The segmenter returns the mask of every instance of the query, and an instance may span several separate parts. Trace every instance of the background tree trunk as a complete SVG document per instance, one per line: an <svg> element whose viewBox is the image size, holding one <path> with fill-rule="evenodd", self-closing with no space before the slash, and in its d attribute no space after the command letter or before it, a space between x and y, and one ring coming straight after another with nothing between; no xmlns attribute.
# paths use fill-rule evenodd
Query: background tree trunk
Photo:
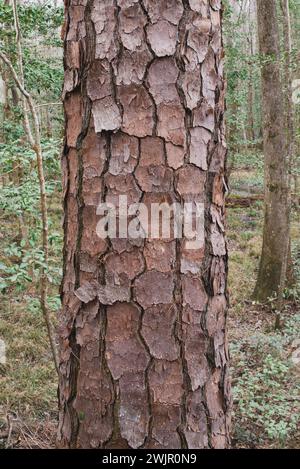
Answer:
<svg viewBox="0 0 300 469"><path fill-rule="evenodd" d="M252 19L253 13L252 9L253 7L250 1L248 6L248 10L249 20L248 18L249 26L248 34L249 50L249 78L248 101L248 139L251 143L255 141L255 127L254 110L255 98L254 87L254 83L253 62L252 64L254 53L254 42L255 40L253 32L253 23Z"/></svg>
<svg viewBox="0 0 300 469"><path fill-rule="evenodd" d="M60 415L58 442L61 447L108 448L226 448L229 443L229 422L230 392L227 368L226 319L227 300L226 296L227 252L224 237L224 168L226 153L223 118L224 105L223 54L221 31L221 1L109 0L71 1L66 6L64 103L66 120L66 135L62 163L64 179L65 215L64 276L62 286L60 385ZM205 205L205 241L200 249L188 252L184 240L149 240L119 239L101 240L96 233L98 203L105 201L115 202L118 196L127 194L129 203L142 201L149 206L152 202L203 201Z"/></svg>
<svg viewBox="0 0 300 469"><path fill-rule="evenodd" d="M256 299L264 301L278 293L285 282L289 244L289 215L290 215L287 141L285 133L285 110L280 73L279 42L279 33L275 0L257 0L258 30L260 53L263 61L261 74L262 84L262 104L263 112L265 172L265 214L262 252L257 283L254 294Z"/></svg>
<svg viewBox="0 0 300 469"><path fill-rule="evenodd" d="M285 67L285 74L284 78L285 82L285 129L287 141L288 174L289 196L290 197L289 204L289 208L291 205L291 200L292 180L291 175L293 170L296 166L295 143L295 129L294 124L295 120L294 105L292 98L293 91L292 86L293 77L292 76L292 37L290 13L289 0L281 0L281 6L283 17L283 32L285 61L284 63ZM289 240L288 253L287 257L286 278L282 282L282 286L284 287L286 282L290 286L295 284L295 279L291 249L291 240Z"/></svg>

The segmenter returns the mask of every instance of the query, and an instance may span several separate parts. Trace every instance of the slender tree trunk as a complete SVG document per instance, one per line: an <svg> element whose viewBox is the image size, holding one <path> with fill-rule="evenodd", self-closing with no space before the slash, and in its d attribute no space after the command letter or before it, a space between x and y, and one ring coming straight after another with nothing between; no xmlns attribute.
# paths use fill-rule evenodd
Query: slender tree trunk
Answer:
<svg viewBox="0 0 300 469"><path fill-rule="evenodd" d="M292 41L291 20L290 15L289 0L281 0L281 6L283 17L284 53L285 51L285 74L284 78L285 80L285 121L287 144L288 170L289 198L290 196L289 204L291 207L291 192L292 180L291 176L293 169L296 165L295 144L295 131L294 122L295 118L294 107L292 96L293 91L292 86ZM286 280L289 285L293 285L295 281L295 278L293 270L293 263L291 249L291 239L289 242L287 262L287 269ZM285 287L285 282L282 282L282 287Z"/></svg>
<svg viewBox="0 0 300 469"><path fill-rule="evenodd" d="M90 0L80 2L68 1L66 6L64 103L66 122L65 144L62 160L64 183L65 236L60 335L60 409L58 445L62 447L111 448L224 448L229 445L229 421L230 393L226 336L226 296L227 252L224 237L224 168L226 153L224 137L224 91L220 1L143 0ZM185 239L101 239L96 235L97 209L100 202L116 203L120 195L127 195L129 203L143 202L148 207L151 203L196 201L205 203L205 239L198 250L187 250Z"/></svg>
<svg viewBox="0 0 300 469"><path fill-rule="evenodd" d="M289 214L290 216L288 165L288 155L285 131L285 110L280 73L279 42L279 33L275 0L257 0L258 29L260 53L262 57L262 98L265 168L265 215L262 251L257 282L254 294L255 298L261 301L265 301L269 298L278 295L286 278L287 262L289 243Z"/></svg>
<svg viewBox="0 0 300 469"><path fill-rule="evenodd" d="M46 134L49 139L52 138L53 134L52 124L51 120L51 116L48 107L46 107L45 112L46 130Z"/></svg>
<svg viewBox="0 0 300 469"><path fill-rule="evenodd" d="M285 114L286 118L286 128L287 136L288 154L290 166L293 162L294 150L295 139L294 120L294 107L292 99L292 65L291 61L292 47L292 40L291 25L289 5L289 0L281 0L281 6L283 17L283 28L284 42L285 64L285 73L284 75L286 91L285 96L286 110Z"/></svg>
<svg viewBox="0 0 300 469"><path fill-rule="evenodd" d="M254 125L254 117L253 108L254 102L253 81L253 76L252 65L250 65L249 90L248 88L248 110L249 108L248 117L248 141L252 142L252 144L255 140Z"/></svg>
<svg viewBox="0 0 300 469"><path fill-rule="evenodd" d="M292 37L290 13L289 4L289 0L281 0L281 7L283 18L283 35L284 43L285 65L285 71L284 75L285 85L285 108L286 128L288 152L290 173L295 163L295 127L294 123L295 117L293 100L292 97L293 93L292 80L293 80L292 73Z"/></svg>
<svg viewBox="0 0 300 469"><path fill-rule="evenodd" d="M250 57L249 72L249 77L248 100L248 138L252 143L255 141L254 122L254 79L253 66L252 59L254 54L253 45L253 34L252 29L249 33L249 53ZM251 18L250 11L249 16L249 23L252 27Z"/></svg>

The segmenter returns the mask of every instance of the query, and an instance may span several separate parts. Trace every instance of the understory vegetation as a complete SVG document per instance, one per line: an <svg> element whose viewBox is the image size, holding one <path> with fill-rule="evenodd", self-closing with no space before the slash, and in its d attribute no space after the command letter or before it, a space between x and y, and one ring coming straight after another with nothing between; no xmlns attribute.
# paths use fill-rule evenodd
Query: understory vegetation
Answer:
<svg viewBox="0 0 300 469"><path fill-rule="evenodd" d="M300 326L300 246L298 233L300 228L299 213L295 211L292 218L293 259L296 278L295 286L285 290L285 304L281 319L281 326L279 330L275 329L275 308L271 301L263 305L255 302L251 298L255 284L262 241L263 206L261 201L254 201L249 208L227 208L227 215L229 255L229 290L231 301L231 307L229 313L229 337L231 356L231 368L233 389L234 429L233 442L236 447L273 448L300 448L300 368L299 352L300 338L299 334ZM249 189L249 195L259 184L261 177L256 166L243 171L243 157L241 157L242 164L232 176L232 189L238 192L240 185L249 184L249 173L254 175Z"/></svg>

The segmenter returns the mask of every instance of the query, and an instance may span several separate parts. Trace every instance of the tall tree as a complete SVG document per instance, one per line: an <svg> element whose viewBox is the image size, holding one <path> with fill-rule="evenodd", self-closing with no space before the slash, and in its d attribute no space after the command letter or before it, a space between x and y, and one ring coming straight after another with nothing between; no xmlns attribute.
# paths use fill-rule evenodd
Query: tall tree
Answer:
<svg viewBox="0 0 300 469"><path fill-rule="evenodd" d="M284 77L285 85L284 89L285 97L285 130L287 146L289 195L290 199L289 204L291 204L291 185L292 181L291 175L294 169L296 169L295 140L295 116L293 98L292 99L293 91L293 76L292 69L293 65L292 48L292 30L289 0L281 0L281 8L283 19L283 34L284 48L283 48L285 57L284 64L284 70L285 72ZM289 241L287 264L286 279L289 284L293 284L295 281L292 258L291 247L291 241ZM282 288L286 285L283 279L282 284Z"/></svg>
<svg viewBox="0 0 300 469"><path fill-rule="evenodd" d="M285 67L285 72L284 76L285 82L285 103L286 107L285 111L286 121L286 125L287 143L289 163L292 164L294 153L294 139L295 141L294 132L294 107L292 97L293 90L292 81L292 39L291 22L290 13L289 0L281 0L281 7L283 19L283 33L284 47L285 59L284 63Z"/></svg>
<svg viewBox="0 0 300 469"><path fill-rule="evenodd" d="M280 74L280 44L276 4L276 0L257 0L257 9L259 46L262 63L261 77L262 85L262 96L265 172L265 211L262 253L260 263L258 277L254 295L258 300L263 301L281 292L286 279L287 263L289 248L289 228L290 206L288 168L288 152L285 128L285 105Z"/></svg>
<svg viewBox="0 0 300 469"><path fill-rule="evenodd" d="M255 92L254 85L254 81L255 77L254 73L253 58L255 51L255 44L256 38L253 29L253 16L256 17L255 10L255 2L249 1L248 10L248 35L247 39L249 46L249 68L248 91L248 139L249 141L254 142L255 140L255 130L254 107Z"/></svg>
<svg viewBox="0 0 300 469"><path fill-rule="evenodd" d="M58 442L61 447L108 448L226 448L229 442L230 387L228 377L228 356L226 338L226 295L227 253L224 235L225 156L223 55L220 0L142 0L69 0L66 4L65 24L63 30L65 45L64 103L66 122L65 144L62 160L65 200L64 205L65 215L64 274L62 288L60 383L60 412ZM167 203L203 202L205 206L205 241L195 250L187 250L186 239L100 239L96 232L98 203L105 202L117 203L119 195L128 195L128 202Z"/></svg>

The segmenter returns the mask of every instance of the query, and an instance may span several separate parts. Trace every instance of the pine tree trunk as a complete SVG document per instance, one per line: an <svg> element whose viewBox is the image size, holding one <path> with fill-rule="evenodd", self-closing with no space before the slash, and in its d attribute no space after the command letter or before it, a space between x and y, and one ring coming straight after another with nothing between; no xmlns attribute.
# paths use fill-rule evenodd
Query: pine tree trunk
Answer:
<svg viewBox="0 0 300 469"><path fill-rule="evenodd" d="M64 180L65 212L64 276L62 286L60 385L60 413L58 445L62 447L107 448L224 448L229 445L230 395L226 333L226 297L227 253L224 235L225 156L223 54L221 30L221 2L217 0L146 0L142 1L130 0L70 0L66 5L64 102L66 121L66 133L62 164ZM205 203L205 240L198 250L187 250L185 239L100 239L96 233L98 203L115 201L126 193L129 203L143 201L148 207L151 203L199 201Z"/></svg>
<svg viewBox="0 0 300 469"><path fill-rule="evenodd" d="M269 298L279 293L286 278L287 263L289 244L289 213L290 215L288 168L288 154L285 130L285 110L280 73L279 42L279 35L276 5L276 0L257 0L258 29L260 53L262 57L262 99L264 142L265 172L265 214L262 252L257 282L254 294L255 298L261 301L265 301Z"/></svg>

